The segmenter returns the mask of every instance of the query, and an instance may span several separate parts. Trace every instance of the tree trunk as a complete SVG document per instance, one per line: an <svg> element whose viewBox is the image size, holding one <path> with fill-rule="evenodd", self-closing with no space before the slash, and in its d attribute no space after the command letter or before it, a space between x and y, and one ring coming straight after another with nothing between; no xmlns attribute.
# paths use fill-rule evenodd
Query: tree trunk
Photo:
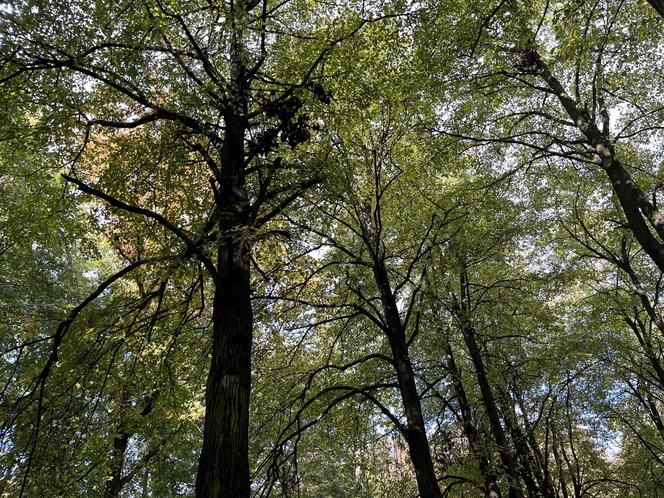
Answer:
<svg viewBox="0 0 664 498"><path fill-rule="evenodd" d="M478 345L474 336L474 331L472 327L464 326L463 331L464 339L466 343L475 369L483 403L485 408L493 436L496 442L501 460L505 468L509 481L509 498L523 498L523 492L519 483L517 466L503 428L501 424L498 408L493 395L483 363Z"/></svg>
<svg viewBox="0 0 664 498"><path fill-rule="evenodd" d="M406 425L404 433L415 472L420 498L439 498L441 493L436 476L424 422L419 394L417 389L413 367L408 352L408 347L405 337L405 332L390 283L381 250L374 246L374 266L373 271L375 280L380 292L382 305L388 330L388 338L391 348L404 410L406 417Z"/></svg>
<svg viewBox="0 0 664 498"><path fill-rule="evenodd" d="M251 356L253 324L250 283L250 264L251 242L247 240L250 206L246 190L245 169L245 137L247 129L247 106L248 82L244 60L243 21L250 6L239 1L230 13L233 18L229 56L230 67L229 88L229 101L224 108L224 131L223 144L219 147L220 169L217 179L218 190L215 194L219 229L217 267L217 273L214 278L215 292L213 304L212 343L212 359L206 387L206 408L203 441L196 482L196 498L245 498L250 496L250 479L248 449L249 407L251 380Z"/></svg>
<svg viewBox="0 0 664 498"><path fill-rule="evenodd" d="M248 452L248 434L251 358L252 314L249 296L249 267L223 272L228 274L217 287L214 300L212 360L206 388L206 408L203 443L196 484L196 498L249 497L250 487ZM236 256L230 246L219 258Z"/></svg>
<svg viewBox="0 0 664 498"><path fill-rule="evenodd" d="M568 115L586 137L588 145L596 151L601 162L601 166L606 173L627 220L629 227L639 244L661 271L664 271L664 218L647 199L644 193L634 181L629 173L617 158L613 144L608 140L607 133L600 130L583 108L568 95L560 82L550 71L548 65L541 60L537 60L537 66L539 73L553 93L557 96ZM650 230L649 225L655 230L661 240L657 239ZM661 0L655 2L661 5Z"/></svg>
<svg viewBox="0 0 664 498"><path fill-rule="evenodd" d="M248 453L248 434L251 373L251 354L253 319L250 296L250 242L245 239L244 229L248 222L248 205L245 192L244 171L244 136L247 124L243 118L231 115L226 118L226 134L221 153L222 174L227 181L220 185L219 200L220 237L213 309L213 340L211 365L206 388L206 408L203 444L196 484L196 498L242 498L250 495L250 483Z"/></svg>
<svg viewBox="0 0 664 498"><path fill-rule="evenodd" d="M484 485L482 491L486 498L501 498L501 493L497 483L496 476L491 469L491 463L488 451L481 441L480 434L473 421L470 405L463 384L461 377L461 373L456 363L451 345L448 339L446 346L446 351L448 358L448 362L447 366L449 370L461 413L461 420L464 432L469 443L471 450L478 461L480 471L484 480Z"/></svg>
<svg viewBox="0 0 664 498"><path fill-rule="evenodd" d="M455 309L462 333L475 370L484 406L493 436L498 448L498 452L509 480L509 498L523 498L524 494L519 481L517 463L512 452L502 425L497 405L482 358L481 352L477 342L474 328L467 315L467 311L464 307L463 301L468 302L466 270L462 270L460 277L461 290L464 297L461 305L456 304Z"/></svg>
<svg viewBox="0 0 664 498"><path fill-rule="evenodd" d="M390 340L393 355L396 368L399 387L406 417L405 437L415 472L419 493L422 498L439 498L441 494L434 468L422 412L421 404L415 381L414 373L407 349L405 339L402 335Z"/></svg>
<svg viewBox="0 0 664 498"><path fill-rule="evenodd" d="M122 478L122 473L126 452L131 435L123 431L122 431L114 437L112 454L111 457L111 479L107 481L104 492L104 498L118 498L123 485Z"/></svg>

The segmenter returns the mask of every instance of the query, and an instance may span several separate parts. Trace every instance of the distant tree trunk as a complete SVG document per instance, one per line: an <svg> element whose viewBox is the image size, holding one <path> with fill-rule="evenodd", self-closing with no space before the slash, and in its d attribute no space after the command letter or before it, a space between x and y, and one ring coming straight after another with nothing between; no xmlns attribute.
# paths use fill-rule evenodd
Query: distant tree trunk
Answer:
<svg viewBox="0 0 664 498"><path fill-rule="evenodd" d="M436 476L425 426L419 394L417 389L413 367L409 355L404 326L401 319L385 265L383 251L380 247L380 243L376 242L372 250L374 254L373 272L376 283L380 293L383 310L388 331L388 338L392 353L404 410L406 417L406 424L404 436L408 445L410 457L415 471L419 493L422 498L439 498L441 493ZM372 226L364 226L363 231L368 240L374 239Z"/></svg>
<svg viewBox="0 0 664 498"><path fill-rule="evenodd" d="M482 491L486 498L501 498L501 493L497 482L495 473L491 469L491 463L487 449L482 442L480 434L473 421L470 405L463 384L461 377L461 373L456 363L451 345L447 340L446 348L446 352L448 359L447 365L452 381L458 402L461 415L461 420L464 432L469 442L470 448L478 462L481 474L484 480L484 485Z"/></svg>
<svg viewBox="0 0 664 498"><path fill-rule="evenodd" d="M134 475L141 464L133 470L125 474L123 472L125 466L126 454L129 442L133 436L135 432L128 431L125 424L121 422L118 427L114 437L110 460L111 473L104 489L104 498L115 498L119 497L123 487L132 480ZM159 391L155 390L143 398L141 406L142 410L138 413L143 417L148 416L152 411ZM132 397L127 391L122 395L121 412L125 410L132 411ZM144 457L142 466L158 452L159 447L148 452ZM145 291L141 290L142 295L145 295Z"/></svg>
<svg viewBox="0 0 664 498"><path fill-rule="evenodd" d="M519 423L513 401L509 393L505 390L498 387L497 391L500 397L503 410L503 419L511 436L516 452L518 459L521 463L520 468L520 472L524 482L525 482L530 496L540 496L544 498L555 498L555 492L546 484L551 481L546 477L536 455L537 447L533 448L530 445L527 437Z"/></svg>
<svg viewBox="0 0 664 498"><path fill-rule="evenodd" d="M602 168L608 177L620 205L625 215L629 228L640 245L658 267L660 271L664 272L664 218L647 198L645 194L634 180L618 158L613 144L608 137L608 119L604 125L604 130L600 130L591 118L587 110L569 96L560 82L551 72L547 64L539 58L536 63L538 72L549 88L558 98L566 112L586 138L587 145L595 150L600 160ZM662 5L662 0L654 0L653 4ZM653 235L650 228L654 229L660 240Z"/></svg>
<svg viewBox="0 0 664 498"><path fill-rule="evenodd" d="M454 311L460 326L462 334L473 364L481 394L483 404L488 418L491 431L498 448L498 452L509 481L509 498L523 498L524 494L519 481L517 464L502 425L498 407L491 387L483 360L481 351L476 339L476 332L468 316L468 284L465 269L461 269L460 284L462 296L461 303L454 303Z"/></svg>

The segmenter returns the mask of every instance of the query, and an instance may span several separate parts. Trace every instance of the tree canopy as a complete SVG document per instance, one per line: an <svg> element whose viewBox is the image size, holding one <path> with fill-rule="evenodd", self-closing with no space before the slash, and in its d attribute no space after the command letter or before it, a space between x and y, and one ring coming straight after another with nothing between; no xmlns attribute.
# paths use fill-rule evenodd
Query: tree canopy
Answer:
<svg viewBox="0 0 664 498"><path fill-rule="evenodd" d="M660 0L341 2L290 0L24 1L0 2L0 492L1 496L211 497L655 497L664 494L664 216L664 6Z"/></svg>

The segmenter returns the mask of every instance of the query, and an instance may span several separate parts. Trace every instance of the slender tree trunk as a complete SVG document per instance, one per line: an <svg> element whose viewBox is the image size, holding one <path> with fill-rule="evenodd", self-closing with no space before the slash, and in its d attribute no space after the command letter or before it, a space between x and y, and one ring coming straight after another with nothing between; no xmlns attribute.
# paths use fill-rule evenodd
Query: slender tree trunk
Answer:
<svg viewBox="0 0 664 498"><path fill-rule="evenodd" d="M499 454L509 479L509 494L510 498L521 498L524 496L518 478L517 464L514 458L501 423L498 409L488 378L472 328L465 326L463 332L464 338L468 348L475 370L483 402L494 439L497 445Z"/></svg>
<svg viewBox="0 0 664 498"><path fill-rule="evenodd" d="M422 413L421 404L415 381L414 373L407 349L405 338L401 335L390 342L397 372L398 381L406 418L405 437L413 465L415 470L419 493L422 498L437 497L441 496L439 485L436 477Z"/></svg>
<svg viewBox="0 0 664 498"><path fill-rule="evenodd" d="M510 394L499 388L497 390L500 396L504 414L503 419L511 436L516 452L518 459L521 463L520 468L520 473L528 491L529 496L540 496L544 498L552 498L550 491L544 484L546 480L542 472L537 460L519 423Z"/></svg>
<svg viewBox="0 0 664 498"><path fill-rule="evenodd" d="M448 358L448 370L449 370L461 413L461 420L464 432L469 442L471 450L478 461L481 474L484 480L484 485L482 491L486 498L501 498L501 493L494 473L491 469L491 464L488 452L482 443L479 432L473 421L470 405L463 384L461 377L461 373L456 363L451 345L448 340L446 346L446 351Z"/></svg>
<svg viewBox="0 0 664 498"><path fill-rule="evenodd" d="M476 374L483 402L494 439L497 445L500 458L509 480L509 498L523 498L524 494L519 481L517 463L512 452L502 425L497 405L488 377L479 346L475 337L476 333L472 324L467 316L467 311L464 307L463 302L468 302L467 291L467 280L463 269L460 280L463 297L461 305L455 306L462 333L470 355Z"/></svg>
<svg viewBox="0 0 664 498"><path fill-rule="evenodd" d="M409 355L405 332L390 283L382 252L379 248L374 247L375 252L373 273L376 283L380 291L382 305L388 330L388 338L391 348L401 396L406 418L406 425L404 435L409 448L409 452L415 472L420 498L439 498L441 494L435 472L423 417L421 403L415 380L414 370Z"/></svg>

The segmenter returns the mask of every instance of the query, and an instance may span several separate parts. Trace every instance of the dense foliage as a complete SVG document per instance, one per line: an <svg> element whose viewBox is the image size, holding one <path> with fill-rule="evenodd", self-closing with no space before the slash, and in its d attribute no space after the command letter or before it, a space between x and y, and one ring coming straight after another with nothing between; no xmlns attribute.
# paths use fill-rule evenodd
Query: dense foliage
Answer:
<svg viewBox="0 0 664 498"><path fill-rule="evenodd" d="M336 2L293 0L108 0L46 2L27 0L0 3L0 496L211 497L654 497L664 494L664 213L664 4L659 0Z"/></svg>

